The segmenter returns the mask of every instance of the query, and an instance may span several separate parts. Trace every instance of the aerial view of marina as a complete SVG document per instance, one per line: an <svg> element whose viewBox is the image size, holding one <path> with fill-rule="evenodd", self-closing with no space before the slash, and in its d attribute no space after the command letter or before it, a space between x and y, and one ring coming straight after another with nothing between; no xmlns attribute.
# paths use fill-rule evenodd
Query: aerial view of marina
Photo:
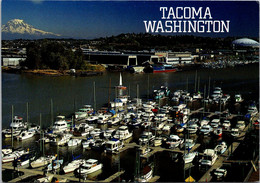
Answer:
<svg viewBox="0 0 260 183"><path fill-rule="evenodd" d="M259 182L259 3L254 1L87 1L76 1L15 0L2 2L1 79L2 109L1 118L2 182Z"/></svg>

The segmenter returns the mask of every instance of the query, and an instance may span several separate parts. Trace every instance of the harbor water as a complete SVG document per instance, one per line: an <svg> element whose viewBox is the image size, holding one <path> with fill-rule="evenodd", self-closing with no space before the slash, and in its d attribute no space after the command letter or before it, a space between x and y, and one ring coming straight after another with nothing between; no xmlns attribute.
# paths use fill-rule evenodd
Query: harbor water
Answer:
<svg viewBox="0 0 260 183"><path fill-rule="evenodd" d="M94 107L94 96L96 103L96 109L99 109L110 100L115 99L115 91L113 86L119 85L119 73L115 72L105 72L102 76L88 77L51 77L20 74L14 74L2 73L2 127L4 128L9 126L11 119L11 112L12 104L14 107L14 115L22 116L26 121L27 117L27 103L29 103L28 118L30 123L34 123L39 124L40 113L42 116L42 123L45 128L51 126L51 100L53 104L53 116L62 115L69 117L82 106L86 104L90 104ZM162 85L167 86L173 91L180 89L187 90L192 93L195 89L195 77L197 71L198 82L196 86L203 93L205 84L207 92L210 77L211 89L215 86L220 86L224 92L230 94L233 98L235 94L240 93L246 101L253 100L258 102L259 96L259 68L258 64L252 64L239 67L222 69L203 69L195 71L185 71L173 73L143 74L138 74L122 73L123 81L123 85L128 86L128 94L132 98L138 97L147 100L154 89L158 88ZM57 154L66 161L71 161L72 157L80 156L87 159L92 158L97 159L104 164L102 171L99 171L90 179L95 180L103 180L118 171L118 165L120 162L120 168L126 171L120 178L127 181L133 179L135 173L136 157L136 149L132 148L122 152L120 155L113 155L102 152L91 150L85 150L81 147L57 147L46 144L44 150L50 154ZM157 152L147 160L141 159L143 164L148 161L154 163L154 174L160 176L159 182L182 182L189 174L197 181L205 172L199 170L197 164L192 165L186 172L180 155L176 158L173 152ZM197 136L190 136L202 145L198 149L201 153L204 148L214 148L220 139ZM33 138L23 141L14 141L14 147L20 147L34 149L40 148L36 142L40 136L34 136ZM231 181L243 181L244 176L233 178L237 175L231 173L227 178ZM133 141L137 142L141 129L134 129ZM221 139L226 141L229 146L232 142L228 136L223 136ZM11 144L11 139L3 139L3 146ZM9 176L3 176L3 180L7 181L13 179ZM238 154L234 155L236 159L242 159ZM249 169L245 164L243 171ZM110 78L111 80L111 93L110 90ZM237 171L242 171L238 166ZM136 91L139 87L139 93ZM234 109L235 113L238 110Z"/></svg>

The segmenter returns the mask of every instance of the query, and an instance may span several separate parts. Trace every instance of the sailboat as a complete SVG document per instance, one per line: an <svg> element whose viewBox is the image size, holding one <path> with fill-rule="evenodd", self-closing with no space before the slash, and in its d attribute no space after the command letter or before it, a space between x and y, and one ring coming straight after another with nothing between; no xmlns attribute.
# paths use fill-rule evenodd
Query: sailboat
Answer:
<svg viewBox="0 0 260 183"><path fill-rule="evenodd" d="M126 90L128 88L122 85L122 76L120 71L119 85L120 86L116 86L116 88L122 90Z"/></svg>

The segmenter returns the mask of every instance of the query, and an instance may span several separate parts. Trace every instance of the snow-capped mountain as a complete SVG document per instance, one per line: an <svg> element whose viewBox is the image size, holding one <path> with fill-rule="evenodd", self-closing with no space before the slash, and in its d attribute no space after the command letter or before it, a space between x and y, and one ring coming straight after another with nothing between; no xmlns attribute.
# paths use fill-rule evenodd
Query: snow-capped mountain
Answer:
<svg viewBox="0 0 260 183"><path fill-rule="evenodd" d="M13 39L22 38L26 39L31 38L35 39L42 38L49 38L60 37L61 35L50 32L47 32L33 27L33 26L26 23L23 20L19 19L14 19L9 21L4 25L2 27L2 33L3 39Z"/></svg>

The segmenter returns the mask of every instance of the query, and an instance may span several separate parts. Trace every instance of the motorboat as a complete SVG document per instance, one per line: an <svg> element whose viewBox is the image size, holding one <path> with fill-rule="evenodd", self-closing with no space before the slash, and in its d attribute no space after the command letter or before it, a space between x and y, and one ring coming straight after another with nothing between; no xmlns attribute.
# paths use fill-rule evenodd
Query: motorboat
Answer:
<svg viewBox="0 0 260 183"><path fill-rule="evenodd" d="M35 159L35 155L29 153L25 153L27 154L24 154L15 160L16 163L18 167L22 167L25 168L29 167L29 163Z"/></svg>
<svg viewBox="0 0 260 183"><path fill-rule="evenodd" d="M30 163L32 164L30 164L32 168L36 168L38 167L45 166L52 162L52 160L53 160L57 157L53 155L50 155L48 156L41 157L32 162Z"/></svg>
<svg viewBox="0 0 260 183"><path fill-rule="evenodd" d="M47 167L47 171L55 171L60 168L63 163L63 160L55 160L51 162Z"/></svg>
<svg viewBox="0 0 260 183"><path fill-rule="evenodd" d="M195 157L196 156L198 156L198 152L190 152L186 154L183 156L183 159L186 164L187 163L191 163Z"/></svg>
<svg viewBox="0 0 260 183"><path fill-rule="evenodd" d="M223 136L222 135L222 128L218 128L213 131L214 135L218 136L219 137Z"/></svg>
<svg viewBox="0 0 260 183"><path fill-rule="evenodd" d="M223 129L227 129L226 130L230 129L231 125L230 120L224 120L222 124Z"/></svg>
<svg viewBox="0 0 260 183"><path fill-rule="evenodd" d="M99 136L102 132L100 128L94 128L90 133L91 136L95 137Z"/></svg>
<svg viewBox="0 0 260 183"><path fill-rule="evenodd" d="M54 138L50 141L52 144L62 146L67 144L72 136L74 135L71 134L66 134L62 135L59 139L58 137Z"/></svg>
<svg viewBox="0 0 260 183"><path fill-rule="evenodd" d="M224 179L222 178L226 177L227 174L227 170L222 168L217 168L213 173L213 175L218 179L216 180Z"/></svg>
<svg viewBox="0 0 260 183"><path fill-rule="evenodd" d="M162 132L163 131L169 132L171 128L171 126L167 125L166 125L162 128Z"/></svg>
<svg viewBox="0 0 260 183"><path fill-rule="evenodd" d="M14 117L11 123L10 124L10 128L17 129L23 129L27 128L27 123L25 122L24 124L23 119L23 118L18 116L14 116Z"/></svg>
<svg viewBox="0 0 260 183"><path fill-rule="evenodd" d="M95 139L93 137L89 137L88 139L87 137L87 141L83 141L82 144L82 145L84 149L87 148L88 148L95 144Z"/></svg>
<svg viewBox="0 0 260 183"><path fill-rule="evenodd" d="M162 144L162 138L158 137L155 137L153 144L155 147L163 145Z"/></svg>
<svg viewBox="0 0 260 183"><path fill-rule="evenodd" d="M2 159L2 163L4 163L11 162L25 154L27 154L30 152L23 150L16 150L18 151L13 151L12 153L5 155Z"/></svg>
<svg viewBox="0 0 260 183"><path fill-rule="evenodd" d="M212 166L216 161L218 156L216 155L218 154L216 154L214 149L205 149L203 153L202 159L199 160L200 164L201 165Z"/></svg>
<svg viewBox="0 0 260 183"><path fill-rule="evenodd" d="M75 169L79 168L80 165L84 164L86 160L82 159L76 159L78 160L74 160L67 165L63 167L63 170L65 174L72 172L74 172Z"/></svg>
<svg viewBox="0 0 260 183"><path fill-rule="evenodd" d="M243 102L243 100L241 94L236 94L235 97L235 102L238 103Z"/></svg>
<svg viewBox="0 0 260 183"><path fill-rule="evenodd" d="M206 135L210 134L213 130L213 128L209 125L204 125L200 128L200 132L204 134L205 135Z"/></svg>
<svg viewBox="0 0 260 183"><path fill-rule="evenodd" d="M20 140L25 140L30 138L34 136L35 134L36 133L28 130L26 130L22 132L21 133L17 138Z"/></svg>
<svg viewBox="0 0 260 183"><path fill-rule="evenodd" d="M115 153L119 152L119 151L122 147L123 149L124 143L117 139L111 139L111 140L106 142L105 145L105 153Z"/></svg>
<svg viewBox="0 0 260 183"><path fill-rule="evenodd" d="M143 133L139 138L139 145L144 145L148 144L148 143L153 141L155 138L155 136L151 133L153 132L148 132L144 131Z"/></svg>
<svg viewBox="0 0 260 183"><path fill-rule="evenodd" d="M13 134L13 137L16 137L20 135L21 131L21 129L17 129L15 130L14 128L12 133L12 129L8 128L10 129L6 129L2 130L2 132L5 138L11 138Z"/></svg>
<svg viewBox="0 0 260 183"><path fill-rule="evenodd" d="M184 144L185 149L192 149L195 145L195 143L193 139L186 139L184 143L185 145Z"/></svg>
<svg viewBox="0 0 260 183"><path fill-rule="evenodd" d="M227 146L225 142L222 142L214 148L215 152L219 153L217 154L222 154L227 150Z"/></svg>
<svg viewBox="0 0 260 183"><path fill-rule="evenodd" d="M109 124L107 125L115 125L120 124L118 123L122 120L121 119L120 117L114 117L110 119L109 119L107 123Z"/></svg>
<svg viewBox="0 0 260 183"><path fill-rule="evenodd" d="M71 146L79 146L77 145L81 144L82 139L78 139L74 138L72 139L70 139L68 143L69 148Z"/></svg>
<svg viewBox="0 0 260 183"><path fill-rule="evenodd" d="M139 148L140 152L140 157L145 157L148 153L152 151L152 149L146 146L143 146Z"/></svg>
<svg viewBox="0 0 260 183"><path fill-rule="evenodd" d="M240 129L238 130L243 130L245 127L245 121L237 121L236 128Z"/></svg>
<svg viewBox="0 0 260 183"><path fill-rule="evenodd" d="M179 133L183 132L186 127L186 124L184 123L180 123L182 124L178 124L176 128L176 132Z"/></svg>
<svg viewBox="0 0 260 183"><path fill-rule="evenodd" d="M57 118L55 122L54 123L53 128L52 126L53 132L54 133L61 133L67 130L68 129L68 125L65 119L65 116L59 116L55 117Z"/></svg>
<svg viewBox="0 0 260 183"><path fill-rule="evenodd" d="M218 127L220 123L220 119L213 119L210 123L211 127L213 128L217 128Z"/></svg>
<svg viewBox="0 0 260 183"><path fill-rule="evenodd" d="M102 151L105 149L105 145L106 141L102 139L96 139L95 142L91 147L91 149Z"/></svg>
<svg viewBox="0 0 260 183"><path fill-rule="evenodd" d="M240 135L239 130L238 128L232 128L231 131L231 135L234 137L238 137Z"/></svg>
<svg viewBox="0 0 260 183"><path fill-rule="evenodd" d="M175 148L179 146L181 144L183 144L184 140L178 137L180 136L176 135L170 135L170 136L167 141L166 143L169 147L170 148Z"/></svg>
<svg viewBox="0 0 260 183"><path fill-rule="evenodd" d="M200 126L207 125L209 125L207 124L211 121L207 118L205 118L200 121Z"/></svg>
<svg viewBox="0 0 260 183"><path fill-rule="evenodd" d="M111 128L109 128L104 131L103 132L103 137L107 139L109 139L113 136L112 135L115 131L115 129Z"/></svg>
<svg viewBox="0 0 260 183"><path fill-rule="evenodd" d="M4 148L6 149L2 149L2 157L4 157L4 156L12 153L13 151L13 150L9 148Z"/></svg>
<svg viewBox="0 0 260 183"><path fill-rule="evenodd" d="M79 175L84 174L89 174L99 170L102 169L103 165L103 164L98 162L98 160L94 159L89 159L80 166L79 167L77 170L77 172Z"/></svg>
<svg viewBox="0 0 260 183"><path fill-rule="evenodd" d="M54 176L55 175L50 175L46 176L48 175L42 176L41 174L41 176L37 178L34 182L37 183L51 182Z"/></svg>
<svg viewBox="0 0 260 183"><path fill-rule="evenodd" d="M97 116L89 116L86 120L87 123L91 124L96 123L99 117Z"/></svg>
<svg viewBox="0 0 260 183"><path fill-rule="evenodd" d="M130 133L127 126L122 126L120 127L116 130L116 131L115 135L113 137L120 140L125 140L131 137L132 137L133 133L131 131Z"/></svg>
<svg viewBox="0 0 260 183"><path fill-rule="evenodd" d="M93 107L92 109L91 105L84 105L83 108L79 109L79 111L77 112L75 112L75 119L78 120L85 118L91 113L93 112Z"/></svg>
<svg viewBox="0 0 260 183"><path fill-rule="evenodd" d="M148 166L145 166L141 172L141 176L136 178L136 181L139 182L147 182L152 178L153 174L153 170L151 166L147 165Z"/></svg>
<svg viewBox="0 0 260 183"><path fill-rule="evenodd" d="M187 125L186 129L188 132L188 133L192 134L196 133L198 129L198 125L196 124L190 124L192 125Z"/></svg>

